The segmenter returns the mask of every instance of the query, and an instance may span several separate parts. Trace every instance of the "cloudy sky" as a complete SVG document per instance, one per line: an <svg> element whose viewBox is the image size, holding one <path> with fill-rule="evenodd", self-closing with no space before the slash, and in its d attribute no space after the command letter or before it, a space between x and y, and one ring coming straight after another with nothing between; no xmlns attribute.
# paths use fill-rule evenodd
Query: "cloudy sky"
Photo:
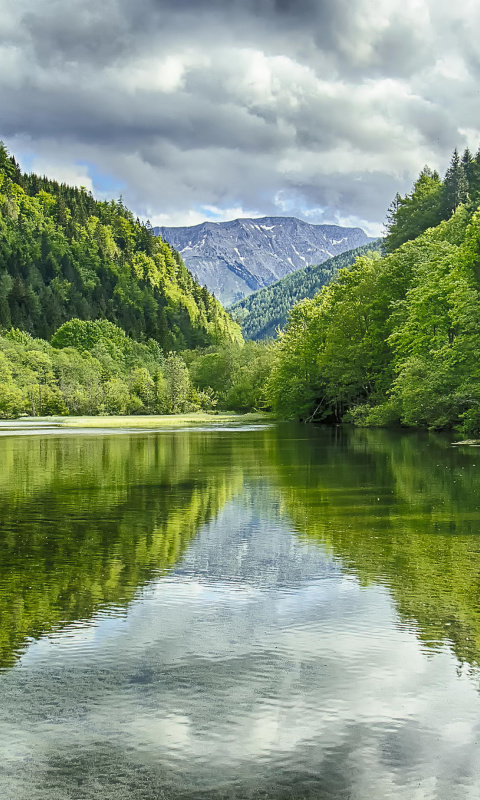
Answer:
<svg viewBox="0 0 480 800"><path fill-rule="evenodd" d="M444 172L454 146L476 149L480 138L480 5L473 0L454 3L449 0L101 0L0 0L0 135L26 168L89 187L99 196L122 196L132 210L156 224L179 225L251 215L292 214L314 222L360 224L371 233L379 232L394 192L407 190L425 162Z"/></svg>

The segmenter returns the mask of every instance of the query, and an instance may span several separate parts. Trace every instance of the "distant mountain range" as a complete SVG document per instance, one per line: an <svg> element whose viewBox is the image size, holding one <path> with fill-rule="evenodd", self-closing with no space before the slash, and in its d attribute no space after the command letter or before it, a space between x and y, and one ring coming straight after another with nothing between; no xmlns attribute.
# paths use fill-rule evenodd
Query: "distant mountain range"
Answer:
<svg viewBox="0 0 480 800"><path fill-rule="evenodd" d="M293 217L265 217L256 219L238 219L223 223L206 222L195 226L183 227L156 227L153 231L180 253L188 268L197 278L201 285L205 285L226 305L233 303L261 288L269 285L288 274L312 264L318 264L332 257L372 241L361 228L350 228L333 225L315 225Z"/></svg>
<svg viewBox="0 0 480 800"><path fill-rule="evenodd" d="M229 310L235 320L241 324L244 338L256 340L275 337L278 328L283 328L287 320L288 312L300 300L312 297L337 274L340 269L352 265L358 256L370 254L375 251L380 251L382 247L382 239L376 239L366 245L344 252L317 265L296 271L277 282L252 294L231 306Z"/></svg>

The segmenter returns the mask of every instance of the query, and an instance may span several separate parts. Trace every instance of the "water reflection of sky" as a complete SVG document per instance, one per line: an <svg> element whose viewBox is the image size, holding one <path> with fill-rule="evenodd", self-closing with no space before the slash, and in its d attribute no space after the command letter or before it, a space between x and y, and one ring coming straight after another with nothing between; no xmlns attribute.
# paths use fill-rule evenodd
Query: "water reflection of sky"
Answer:
<svg viewBox="0 0 480 800"><path fill-rule="evenodd" d="M126 612L117 608L32 644L17 667L0 676L2 776L6 800L85 798L144 800L156 798L315 798L477 800L480 795L480 699L475 680L461 671L446 643L428 651L416 636L414 627L400 622L386 589L374 585L363 589L354 578L341 574L340 563L317 546L298 539L278 512L276 498L264 491L231 501L214 521L203 527L176 569L163 579L149 583Z"/></svg>

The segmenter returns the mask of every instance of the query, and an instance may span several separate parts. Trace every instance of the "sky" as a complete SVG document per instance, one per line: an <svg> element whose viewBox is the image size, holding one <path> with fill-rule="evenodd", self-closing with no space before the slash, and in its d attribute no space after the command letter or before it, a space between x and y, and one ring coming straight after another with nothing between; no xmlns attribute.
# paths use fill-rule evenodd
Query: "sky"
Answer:
<svg viewBox="0 0 480 800"><path fill-rule="evenodd" d="M380 234L388 205L397 191L407 192L425 163L444 174L454 147L476 150L480 141L480 4L470 0L454 3L449 0L101 0L0 0L0 135L23 168L89 188L99 197L119 197L138 215L158 225L189 225L208 219L219 221L243 216L294 215L315 223L359 225L372 235Z"/></svg>

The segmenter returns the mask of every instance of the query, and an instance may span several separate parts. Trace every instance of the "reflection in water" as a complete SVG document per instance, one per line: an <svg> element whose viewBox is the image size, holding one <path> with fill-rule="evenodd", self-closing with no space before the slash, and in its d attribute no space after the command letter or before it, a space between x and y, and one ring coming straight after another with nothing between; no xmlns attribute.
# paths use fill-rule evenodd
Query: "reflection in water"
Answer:
<svg viewBox="0 0 480 800"><path fill-rule="evenodd" d="M216 470L214 440L166 435L162 436L55 437L1 440L0 494L0 667L11 666L26 637L36 637L55 625L88 618L94 610L107 603L125 604L144 581L174 565L201 524L212 517L239 486L240 474L235 466L232 448L226 447L227 469L221 474Z"/></svg>
<svg viewBox="0 0 480 800"><path fill-rule="evenodd" d="M6 800L115 800L254 798L477 800L480 795L480 695L474 669L479 659L478 593L480 562L476 530L480 517L475 452L454 450L443 438L368 431L314 430L290 424L266 430L97 437L11 438L1 442L0 605L3 666L14 665L0 673L0 787ZM25 636L38 638L25 650Z"/></svg>
<svg viewBox="0 0 480 800"><path fill-rule="evenodd" d="M278 473L287 510L298 530L319 542L334 553L365 584L379 582L390 587L402 619L416 621L418 633L426 643L452 642L459 660L477 666L480 662L480 453L474 448L453 448L447 438L430 435L400 435L377 430L344 431L340 428L329 431L313 431L307 441L279 438Z"/></svg>

